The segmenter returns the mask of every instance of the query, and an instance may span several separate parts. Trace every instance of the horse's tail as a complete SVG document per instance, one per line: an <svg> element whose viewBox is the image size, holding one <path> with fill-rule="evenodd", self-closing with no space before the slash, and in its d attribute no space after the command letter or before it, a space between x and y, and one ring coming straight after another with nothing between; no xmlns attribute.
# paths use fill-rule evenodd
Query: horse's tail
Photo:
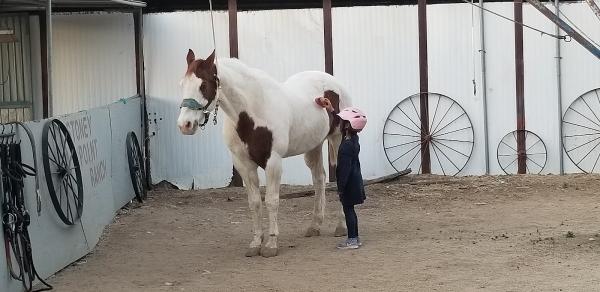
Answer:
<svg viewBox="0 0 600 292"><path fill-rule="evenodd" d="M341 128L337 127L327 138L329 143L328 152L328 158L331 165L334 171L330 173L330 177L335 178L335 170L337 163L338 151L342 138ZM333 78L332 80L333 84L331 84L332 89L338 94L339 98L339 110L352 106L352 100L346 89L341 84L337 79Z"/></svg>

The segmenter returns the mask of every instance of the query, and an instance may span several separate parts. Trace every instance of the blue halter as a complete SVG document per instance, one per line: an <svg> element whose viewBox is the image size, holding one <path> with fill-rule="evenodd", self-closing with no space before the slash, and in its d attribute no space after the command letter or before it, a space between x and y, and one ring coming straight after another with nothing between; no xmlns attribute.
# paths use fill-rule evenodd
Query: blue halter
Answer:
<svg viewBox="0 0 600 292"><path fill-rule="evenodd" d="M199 110L203 113L205 118L203 123L199 125L202 129L207 124L210 116L210 111L208 111L208 107L211 105L214 100L218 98L216 95L215 98L211 100L203 107L197 100L192 98L184 99L183 100L179 108L185 107L191 110ZM217 125L217 113L219 105L218 102L215 108L215 114L213 120L214 124ZM215 73L215 79L217 83L217 91L220 87L220 80Z"/></svg>

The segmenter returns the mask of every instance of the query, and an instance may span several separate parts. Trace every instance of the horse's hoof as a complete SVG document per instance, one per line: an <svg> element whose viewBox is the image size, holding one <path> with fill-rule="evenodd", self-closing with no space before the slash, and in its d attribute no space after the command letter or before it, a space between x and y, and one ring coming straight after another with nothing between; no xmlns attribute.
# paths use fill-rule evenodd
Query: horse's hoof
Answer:
<svg viewBox="0 0 600 292"><path fill-rule="evenodd" d="M278 249L276 248L262 247L260 251L260 253L263 257L268 258L276 256L278 253Z"/></svg>
<svg viewBox="0 0 600 292"><path fill-rule="evenodd" d="M347 234L347 228L346 228L342 226L337 226L339 227L336 227L334 234L335 237L339 237L346 236Z"/></svg>
<svg viewBox="0 0 600 292"><path fill-rule="evenodd" d="M245 254L246 257L251 257L258 256L260 252L260 247L252 247L248 248Z"/></svg>
<svg viewBox="0 0 600 292"><path fill-rule="evenodd" d="M305 237L321 236L320 235L320 230L313 227L309 227L305 233Z"/></svg>

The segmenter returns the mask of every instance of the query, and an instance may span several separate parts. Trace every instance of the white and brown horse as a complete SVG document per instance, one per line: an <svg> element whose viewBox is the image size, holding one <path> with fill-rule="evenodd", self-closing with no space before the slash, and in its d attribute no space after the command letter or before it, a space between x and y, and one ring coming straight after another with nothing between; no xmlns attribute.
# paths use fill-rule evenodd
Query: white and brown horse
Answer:
<svg viewBox="0 0 600 292"><path fill-rule="evenodd" d="M305 236L319 236L325 213L325 170L323 165L322 148L324 141L328 139L331 143L329 159L334 164L337 158L337 149L341 140L341 133L338 118L314 102L316 97L327 97L336 110L349 106L351 101L334 77L323 72L311 71L302 72L292 76L282 84L262 71L247 66L238 60L230 58L220 59L215 63L214 51L206 60L196 58L191 49L187 56L187 71L182 81L183 100L177 124L182 134L191 135L208 122L210 113L221 107L226 116L223 129L225 141L232 155L234 165L242 177L247 191L249 206L253 221L253 238L245 256L255 256L260 254L265 257L276 256L278 251L277 239L279 232L277 218L283 158L304 154L305 161L311 172L316 195L311 226L307 230ZM263 246L262 207L257 167L265 169L267 183L265 201L268 212L269 223L268 238ZM341 205L337 213L338 220L335 235L342 236L347 233Z"/></svg>

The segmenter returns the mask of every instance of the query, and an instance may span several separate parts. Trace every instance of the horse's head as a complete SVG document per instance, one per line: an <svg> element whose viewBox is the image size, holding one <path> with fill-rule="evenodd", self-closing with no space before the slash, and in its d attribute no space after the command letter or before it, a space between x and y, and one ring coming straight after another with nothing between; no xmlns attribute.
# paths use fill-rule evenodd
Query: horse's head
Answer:
<svg viewBox="0 0 600 292"><path fill-rule="evenodd" d="M191 135L195 133L199 126L203 126L208 122L209 114L216 106L215 100L217 93L218 83L216 67L214 63L215 55L214 51L206 60L200 59L196 60L194 53L190 48L186 58L188 66L186 74L180 83L182 90L182 100L179 117L178 116L177 124L182 134Z"/></svg>

